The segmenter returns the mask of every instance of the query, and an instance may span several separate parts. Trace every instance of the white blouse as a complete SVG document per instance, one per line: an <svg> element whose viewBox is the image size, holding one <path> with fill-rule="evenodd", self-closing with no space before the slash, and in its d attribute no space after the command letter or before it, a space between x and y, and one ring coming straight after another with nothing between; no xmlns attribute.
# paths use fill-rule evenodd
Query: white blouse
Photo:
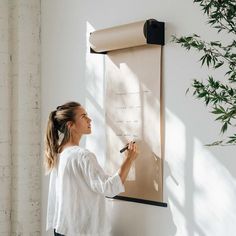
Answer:
<svg viewBox="0 0 236 236"><path fill-rule="evenodd" d="M86 149L76 146L66 148L59 156L58 167L54 167L50 175L47 212L47 221L46 230L52 229L56 229L56 232L68 236L102 236L109 235L110 230L110 226L107 220L106 213L105 196L112 197L124 191L124 186L121 181L119 174L117 173L111 177L105 174L98 162L95 155Z"/></svg>

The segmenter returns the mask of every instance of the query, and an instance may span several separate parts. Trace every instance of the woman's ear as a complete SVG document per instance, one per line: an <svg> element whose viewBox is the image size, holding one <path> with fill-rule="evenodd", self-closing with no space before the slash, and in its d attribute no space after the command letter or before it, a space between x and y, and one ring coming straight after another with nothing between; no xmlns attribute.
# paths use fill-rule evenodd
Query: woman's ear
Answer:
<svg viewBox="0 0 236 236"><path fill-rule="evenodd" d="M68 121L66 124L68 129L71 129L73 125L73 122L72 121Z"/></svg>

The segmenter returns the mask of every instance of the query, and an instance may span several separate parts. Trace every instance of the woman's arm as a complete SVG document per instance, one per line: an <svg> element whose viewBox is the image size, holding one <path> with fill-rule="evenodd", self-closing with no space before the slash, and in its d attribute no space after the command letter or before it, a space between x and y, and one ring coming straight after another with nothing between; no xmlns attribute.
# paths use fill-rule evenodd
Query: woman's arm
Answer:
<svg viewBox="0 0 236 236"><path fill-rule="evenodd" d="M124 184L125 181L128 175L128 174L133 162L137 157L138 153L137 149L137 145L135 143L131 142L128 145L128 150L125 158L118 172L119 175L123 184Z"/></svg>
<svg viewBox="0 0 236 236"><path fill-rule="evenodd" d="M87 183L91 188L94 191L102 194L109 197L113 197L118 194L122 192L124 192L124 184L133 161L136 159L137 155L137 147L134 143L129 143L128 151L126 151L127 153L125 159L117 173L112 176L108 176L101 167L97 161L96 156L92 153L90 152L86 154L80 163L81 169Z"/></svg>

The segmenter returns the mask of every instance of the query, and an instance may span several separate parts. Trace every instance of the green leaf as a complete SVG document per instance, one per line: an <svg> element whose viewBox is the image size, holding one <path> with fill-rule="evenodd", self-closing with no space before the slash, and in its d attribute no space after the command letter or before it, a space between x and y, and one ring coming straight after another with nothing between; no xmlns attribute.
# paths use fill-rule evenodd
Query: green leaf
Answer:
<svg viewBox="0 0 236 236"><path fill-rule="evenodd" d="M235 134L232 136L228 137L229 139L230 140L226 142L229 144L236 144L236 134Z"/></svg>
<svg viewBox="0 0 236 236"><path fill-rule="evenodd" d="M218 63L214 66L215 69L220 67L225 63L222 61Z"/></svg>
<svg viewBox="0 0 236 236"><path fill-rule="evenodd" d="M216 114L221 114L225 112L220 109L216 107L216 109L215 107L213 111L211 111L211 113Z"/></svg>
<svg viewBox="0 0 236 236"><path fill-rule="evenodd" d="M207 54L206 60L207 64L208 68L212 60L211 55Z"/></svg>
<svg viewBox="0 0 236 236"><path fill-rule="evenodd" d="M201 65L203 65L206 59L207 55L205 55L201 57L200 60L201 61L202 61Z"/></svg>
<svg viewBox="0 0 236 236"><path fill-rule="evenodd" d="M214 46L219 46L220 48L221 44L219 41L214 41L209 43L211 44L209 45Z"/></svg>
<svg viewBox="0 0 236 236"><path fill-rule="evenodd" d="M223 133L227 130L228 126L228 124L229 123L225 122L221 129L221 133Z"/></svg>

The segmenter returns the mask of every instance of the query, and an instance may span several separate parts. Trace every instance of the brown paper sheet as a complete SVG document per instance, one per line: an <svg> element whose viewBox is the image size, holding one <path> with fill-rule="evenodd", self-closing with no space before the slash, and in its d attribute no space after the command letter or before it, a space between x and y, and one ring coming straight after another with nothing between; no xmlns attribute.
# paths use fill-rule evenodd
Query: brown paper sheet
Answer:
<svg viewBox="0 0 236 236"><path fill-rule="evenodd" d="M106 113L107 163L106 168L109 173L114 173L120 166L125 154L120 154L119 150L126 145L127 141L135 140L139 146L140 152L138 159L134 162L125 185L126 192L121 194L122 196L162 202L163 198L162 181L161 135L161 111L160 107L161 101L160 93L161 73L161 46L153 45L146 45L133 48L112 51L107 54L105 64L106 90L105 101ZM111 42L110 47L114 47Z"/></svg>

